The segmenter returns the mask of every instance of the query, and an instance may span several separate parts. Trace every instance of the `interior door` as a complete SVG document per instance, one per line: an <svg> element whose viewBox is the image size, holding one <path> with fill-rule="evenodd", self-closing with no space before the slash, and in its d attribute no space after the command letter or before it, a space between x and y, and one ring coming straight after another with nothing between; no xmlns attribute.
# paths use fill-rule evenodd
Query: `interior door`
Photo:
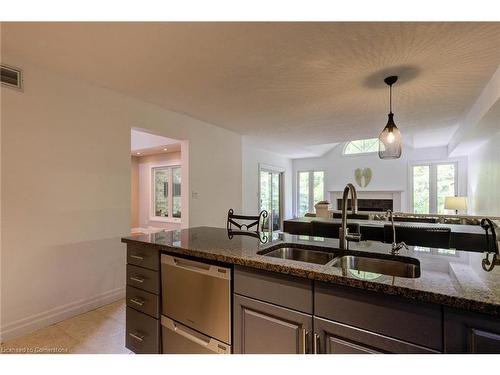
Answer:
<svg viewBox="0 0 500 375"><path fill-rule="evenodd" d="M269 215L265 220L263 226L264 230L281 230L282 224L282 208L283 172L261 169L260 172L260 195L259 199L260 205L260 210L266 210Z"/></svg>

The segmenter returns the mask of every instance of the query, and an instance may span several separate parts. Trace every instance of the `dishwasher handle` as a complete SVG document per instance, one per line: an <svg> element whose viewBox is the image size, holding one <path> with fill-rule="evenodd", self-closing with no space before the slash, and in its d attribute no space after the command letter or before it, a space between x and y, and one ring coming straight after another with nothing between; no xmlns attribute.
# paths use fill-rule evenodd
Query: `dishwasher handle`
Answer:
<svg viewBox="0 0 500 375"><path fill-rule="evenodd" d="M200 273L208 276L215 277L227 280L231 280L231 272L230 268L222 267L205 263L194 261L188 259L177 257L165 254L161 254L161 263L169 266L181 269L188 271Z"/></svg>
<svg viewBox="0 0 500 375"><path fill-rule="evenodd" d="M170 319L165 316L161 316L161 325L165 328L183 337L188 340L193 342L213 352L221 354L230 354L231 351L229 346L210 337L204 335L200 333L196 333L188 328L181 325Z"/></svg>

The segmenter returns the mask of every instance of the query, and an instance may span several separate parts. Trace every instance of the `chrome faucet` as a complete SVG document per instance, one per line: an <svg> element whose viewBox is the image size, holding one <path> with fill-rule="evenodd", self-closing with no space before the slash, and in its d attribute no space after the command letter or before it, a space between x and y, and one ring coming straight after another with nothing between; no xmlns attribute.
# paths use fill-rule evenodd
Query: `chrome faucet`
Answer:
<svg viewBox="0 0 500 375"><path fill-rule="evenodd" d="M403 247L407 249L408 249L407 245L404 242L396 243L396 232L394 223L394 219L392 210L388 209L390 210L387 210L386 215L389 219L391 222L393 234L392 248L391 253L396 256Z"/></svg>
<svg viewBox="0 0 500 375"><path fill-rule="evenodd" d="M342 202L342 223L339 229L339 247L344 250L348 249L348 241L360 241L362 235L358 233L349 233L347 226L347 204L349 192L351 196L351 210L352 214L357 214L357 195L356 190L353 184L349 183L344 189L343 193Z"/></svg>

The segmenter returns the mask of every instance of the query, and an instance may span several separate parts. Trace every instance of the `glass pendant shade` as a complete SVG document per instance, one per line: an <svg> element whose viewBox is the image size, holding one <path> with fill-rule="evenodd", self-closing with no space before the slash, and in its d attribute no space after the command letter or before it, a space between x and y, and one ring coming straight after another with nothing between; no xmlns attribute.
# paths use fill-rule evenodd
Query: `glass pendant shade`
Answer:
<svg viewBox="0 0 500 375"><path fill-rule="evenodd" d="M402 151L402 138L401 134L399 130L394 122L394 115L392 111L392 85L397 81L398 77L396 76L391 76L384 79L384 81L390 88L390 111L388 115L388 120L387 124L379 136L379 159L396 159L401 157Z"/></svg>
<svg viewBox="0 0 500 375"><path fill-rule="evenodd" d="M379 159L396 159L401 157L402 151L402 138L401 134L399 130L395 124L393 118L394 114L389 112L388 118L388 122L387 124L379 136Z"/></svg>

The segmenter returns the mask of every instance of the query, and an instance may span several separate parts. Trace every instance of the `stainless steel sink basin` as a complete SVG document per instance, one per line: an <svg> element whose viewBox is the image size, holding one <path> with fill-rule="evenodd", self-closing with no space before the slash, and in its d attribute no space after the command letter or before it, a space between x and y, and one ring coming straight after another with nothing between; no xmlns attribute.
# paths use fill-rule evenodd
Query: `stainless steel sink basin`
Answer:
<svg viewBox="0 0 500 375"><path fill-rule="evenodd" d="M332 266L344 269L349 269L393 276L407 278L416 278L420 277L420 263L418 259L410 258L404 258L400 260L388 259L382 258L351 255L346 255L336 259L332 264Z"/></svg>
<svg viewBox="0 0 500 375"><path fill-rule="evenodd" d="M283 247L272 250L268 250L259 252L260 255L290 260L319 264L326 264L330 261L334 259L335 255L329 252L320 251L291 247Z"/></svg>

